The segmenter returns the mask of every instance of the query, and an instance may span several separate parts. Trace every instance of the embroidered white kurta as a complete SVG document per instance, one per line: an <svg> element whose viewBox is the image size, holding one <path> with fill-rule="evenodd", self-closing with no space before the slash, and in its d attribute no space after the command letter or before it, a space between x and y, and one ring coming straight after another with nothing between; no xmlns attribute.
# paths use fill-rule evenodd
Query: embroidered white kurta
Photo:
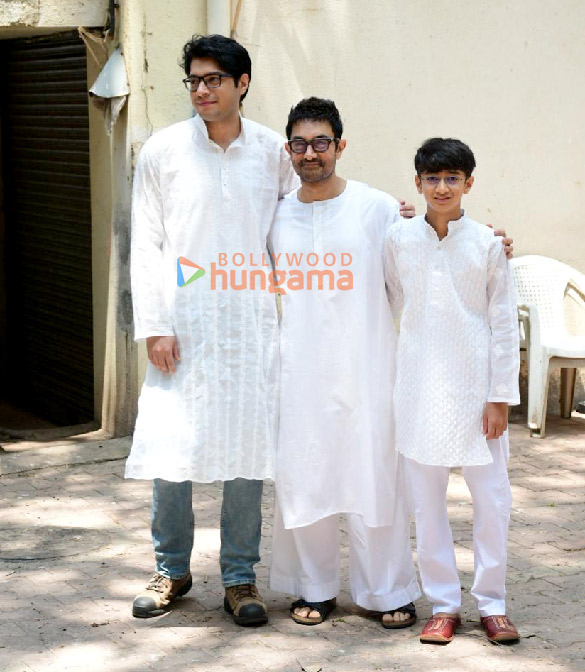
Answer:
<svg viewBox="0 0 585 672"><path fill-rule="evenodd" d="M387 241L389 286L395 308L403 301L397 359L397 376L394 400L396 419L396 447L400 453L423 464L453 466L488 464L493 461L481 428L485 402L506 402L511 405L519 403L518 377L519 361L518 323L514 288L501 239L494 236L492 230L464 216L448 224L448 235L441 240L422 215L410 220L402 220L390 228Z"/></svg>
<svg viewBox="0 0 585 672"><path fill-rule="evenodd" d="M276 490L286 529L304 526L331 515L343 512L360 514L367 526L390 525L393 519L397 456L394 450L392 403L396 334L391 308L386 294L383 259L385 231L399 216L399 205L393 198L362 183L349 181L343 193L334 199L307 204L300 202L295 191L280 202L269 241L278 270L285 270L281 328L281 388L280 421L277 452ZM334 289L325 278L321 290L316 283L307 289L310 270L331 270L335 279ZM287 285L291 272L301 270L304 275L305 289L290 289ZM338 285L343 269L353 274L353 289L340 289Z"/></svg>
<svg viewBox="0 0 585 672"><path fill-rule="evenodd" d="M140 398L133 444L126 468L126 477L205 482L242 477L252 479L273 478L278 396L277 384L278 368L277 312L274 295L267 291L225 288L218 276L213 290L213 265L218 266L223 253L229 261L236 253L244 256L243 270L258 262L266 251L266 239L279 197L299 184L280 136L271 130L244 118L241 133L225 152L209 139L204 122L198 116L158 132L146 142L139 157L133 189L131 268L136 340L157 335L176 335L182 356L175 374L163 374L149 363ZM182 265L183 277L177 272L179 256L200 267L205 272L188 284L185 274L196 267Z"/></svg>

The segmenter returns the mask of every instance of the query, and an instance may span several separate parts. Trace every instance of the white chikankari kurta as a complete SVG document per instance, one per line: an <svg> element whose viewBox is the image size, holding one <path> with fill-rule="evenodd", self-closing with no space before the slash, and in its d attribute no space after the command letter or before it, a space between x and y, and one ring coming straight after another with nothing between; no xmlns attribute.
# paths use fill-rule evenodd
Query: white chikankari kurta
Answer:
<svg viewBox="0 0 585 672"><path fill-rule="evenodd" d="M360 514L368 527L392 524L397 457L394 449L392 403L396 334L393 318L385 287L383 256L385 233L389 225L399 217L399 205L393 198L362 183L348 181L345 191L334 199L307 204L300 202L295 191L279 203L269 242L276 260L276 270L302 270L305 276L305 290L291 290L284 284L286 294L282 297L280 422L277 455L276 489L286 528L305 526L329 515L344 512ZM312 270L329 268L335 273L335 288L331 290L328 280L324 280L323 289L307 289L307 274ZM353 290L338 289L337 282L343 268L353 273ZM303 255L301 265L287 263L286 253ZM341 266L343 260L342 253L351 254L351 266ZM314 268L315 256L307 258L310 253L318 255L319 263Z"/></svg>
<svg viewBox="0 0 585 672"><path fill-rule="evenodd" d="M225 152L209 138L204 122L197 117L159 131L146 142L139 157L133 190L131 268L136 340L157 335L177 335L181 357L175 374L162 374L150 362L140 398L133 444L126 468L126 477L205 482L242 477L252 479L272 478L277 421L278 329L275 297L267 291L223 289L221 278L216 280L216 290L212 290L212 263L218 264L220 254L243 254L247 262L237 272L260 260L279 197L298 184L280 135L248 119L242 119L242 132ZM179 286L177 260L182 256L202 268L206 273L186 286Z"/></svg>
<svg viewBox="0 0 585 672"><path fill-rule="evenodd" d="M518 324L514 289L501 239L494 236L492 230L464 216L449 223L448 235L441 240L422 215L410 220L402 220L390 228L387 241L389 283L391 295L404 303L397 357L397 376L394 400L397 450L407 457L424 464L450 466L491 464L492 458L482 431L482 419L486 401L519 404L518 376L519 362Z"/></svg>

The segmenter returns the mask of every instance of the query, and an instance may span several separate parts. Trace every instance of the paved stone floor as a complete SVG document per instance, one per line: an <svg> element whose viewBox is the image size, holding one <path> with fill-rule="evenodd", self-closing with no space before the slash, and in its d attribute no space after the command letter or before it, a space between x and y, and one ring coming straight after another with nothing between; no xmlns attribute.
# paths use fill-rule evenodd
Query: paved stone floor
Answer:
<svg viewBox="0 0 585 672"><path fill-rule="evenodd" d="M222 609L222 591L218 577L218 515L221 493L219 484L195 485L196 540L193 561L194 589L165 616L147 620L133 619L129 610L133 596L141 590L153 567L149 530L150 483L122 480L127 439L107 441L96 435L45 445L6 444L0 456L3 475L0 479L0 672L137 672L159 670L313 672L360 672L382 670L454 672L581 672L585 671L585 417L576 415L570 421L550 420L546 440L531 439L520 424L510 426L513 444L510 468L514 496L509 555L509 610L523 637L516 646L494 646L484 639L469 594L473 563L470 540L471 507L469 495L459 474L452 477L449 492L450 509L464 591L463 628L448 647L424 646L417 639L422 623L409 630L385 631L373 617L352 606L345 583L334 617L322 625L309 628L294 624L287 615L291 597L266 590L273 491L267 483L264 505L263 561L259 568L259 584L270 605L270 622L266 627L251 629L236 627ZM430 614L428 604L422 598L417 605L421 621Z"/></svg>

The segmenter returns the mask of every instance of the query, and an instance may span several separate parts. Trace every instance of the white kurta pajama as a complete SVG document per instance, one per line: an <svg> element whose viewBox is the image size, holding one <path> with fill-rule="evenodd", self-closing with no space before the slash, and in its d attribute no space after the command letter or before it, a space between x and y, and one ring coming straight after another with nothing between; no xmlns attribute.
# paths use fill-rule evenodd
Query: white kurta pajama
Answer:
<svg viewBox="0 0 585 672"><path fill-rule="evenodd" d="M281 395L276 477L277 506L275 514L270 585L273 589L300 595L307 600L320 601L336 596L339 589L337 514L347 513L350 530L350 578L353 600L366 608L382 610L398 608L420 595L413 570L406 511L393 442L392 397L396 335L385 287L383 255L385 233L389 225L399 217L399 205L391 196L349 180L343 193L334 199L304 204L294 192L280 202L269 239L277 270L304 272L305 289L290 289L285 278L283 284L281 334ZM332 270L335 286L332 290L326 278L322 289L307 287L310 270ZM353 273L353 289L340 289L338 283L344 270Z"/></svg>
<svg viewBox="0 0 585 672"><path fill-rule="evenodd" d="M136 340L158 335L176 335L181 357L175 374L162 374L150 362L141 394L133 445L126 467L126 477L205 482L238 478L261 479L274 476L274 449L277 418L278 331L275 296L267 291L223 289L222 279L216 276L216 290L212 289L212 263L218 266L221 253L228 256L227 276L233 254L244 254L245 263L238 272L260 263L278 198L299 184L279 134L244 118L240 136L224 151L209 138L203 119L196 117L158 132L145 143L137 165L133 195L132 285ZM206 273L186 286L179 286L177 260L181 256L201 267Z"/></svg>
<svg viewBox="0 0 585 672"><path fill-rule="evenodd" d="M395 308L404 301L397 358L397 377L395 396L397 450L405 456L405 471L414 505L417 530L418 562L424 591L436 612L458 613L462 601L446 504L446 492L450 467L460 466L471 493L474 507L474 539L475 573L472 593L482 616L505 613L506 544L511 498L506 463L509 451L507 432L499 439L487 441L482 432L482 419L486 401L519 404L518 378L519 358L517 314L513 285L501 241L490 229L464 216L449 224L448 235L441 240L422 216L393 225L388 232L387 245L390 290Z"/></svg>

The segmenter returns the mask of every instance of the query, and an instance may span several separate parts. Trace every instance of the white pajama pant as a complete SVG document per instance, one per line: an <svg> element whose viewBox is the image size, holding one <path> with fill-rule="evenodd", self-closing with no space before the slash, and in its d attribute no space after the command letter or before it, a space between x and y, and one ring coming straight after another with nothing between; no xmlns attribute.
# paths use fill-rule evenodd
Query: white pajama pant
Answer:
<svg viewBox="0 0 585 672"><path fill-rule="evenodd" d="M407 503L404 496L397 502L393 526L367 527L359 514L347 514L349 537L349 577L352 598L357 605L369 610L386 611L399 608L417 599L421 596L415 573L410 542L410 522ZM310 602L323 601L337 597L340 587L339 552L339 515L334 515L323 518L310 525L289 529L285 528L277 498L274 520L272 557L270 575L270 589L298 596Z"/></svg>
<svg viewBox="0 0 585 672"><path fill-rule="evenodd" d="M471 493L473 504L474 581L471 593L481 616L506 614L505 589L507 558L507 537L511 504L511 493L507 470L508 443L507 432L499 439L487 441L494 461L490 464L462 467L462 474ZM433 612L459 613L461 605L461 588L457 570L452 533L448 519L446 494L450 471L450 467L425 465L405 458L405 473L410 489L416 524L418 563L423 591L433 607Z"/></svg>

